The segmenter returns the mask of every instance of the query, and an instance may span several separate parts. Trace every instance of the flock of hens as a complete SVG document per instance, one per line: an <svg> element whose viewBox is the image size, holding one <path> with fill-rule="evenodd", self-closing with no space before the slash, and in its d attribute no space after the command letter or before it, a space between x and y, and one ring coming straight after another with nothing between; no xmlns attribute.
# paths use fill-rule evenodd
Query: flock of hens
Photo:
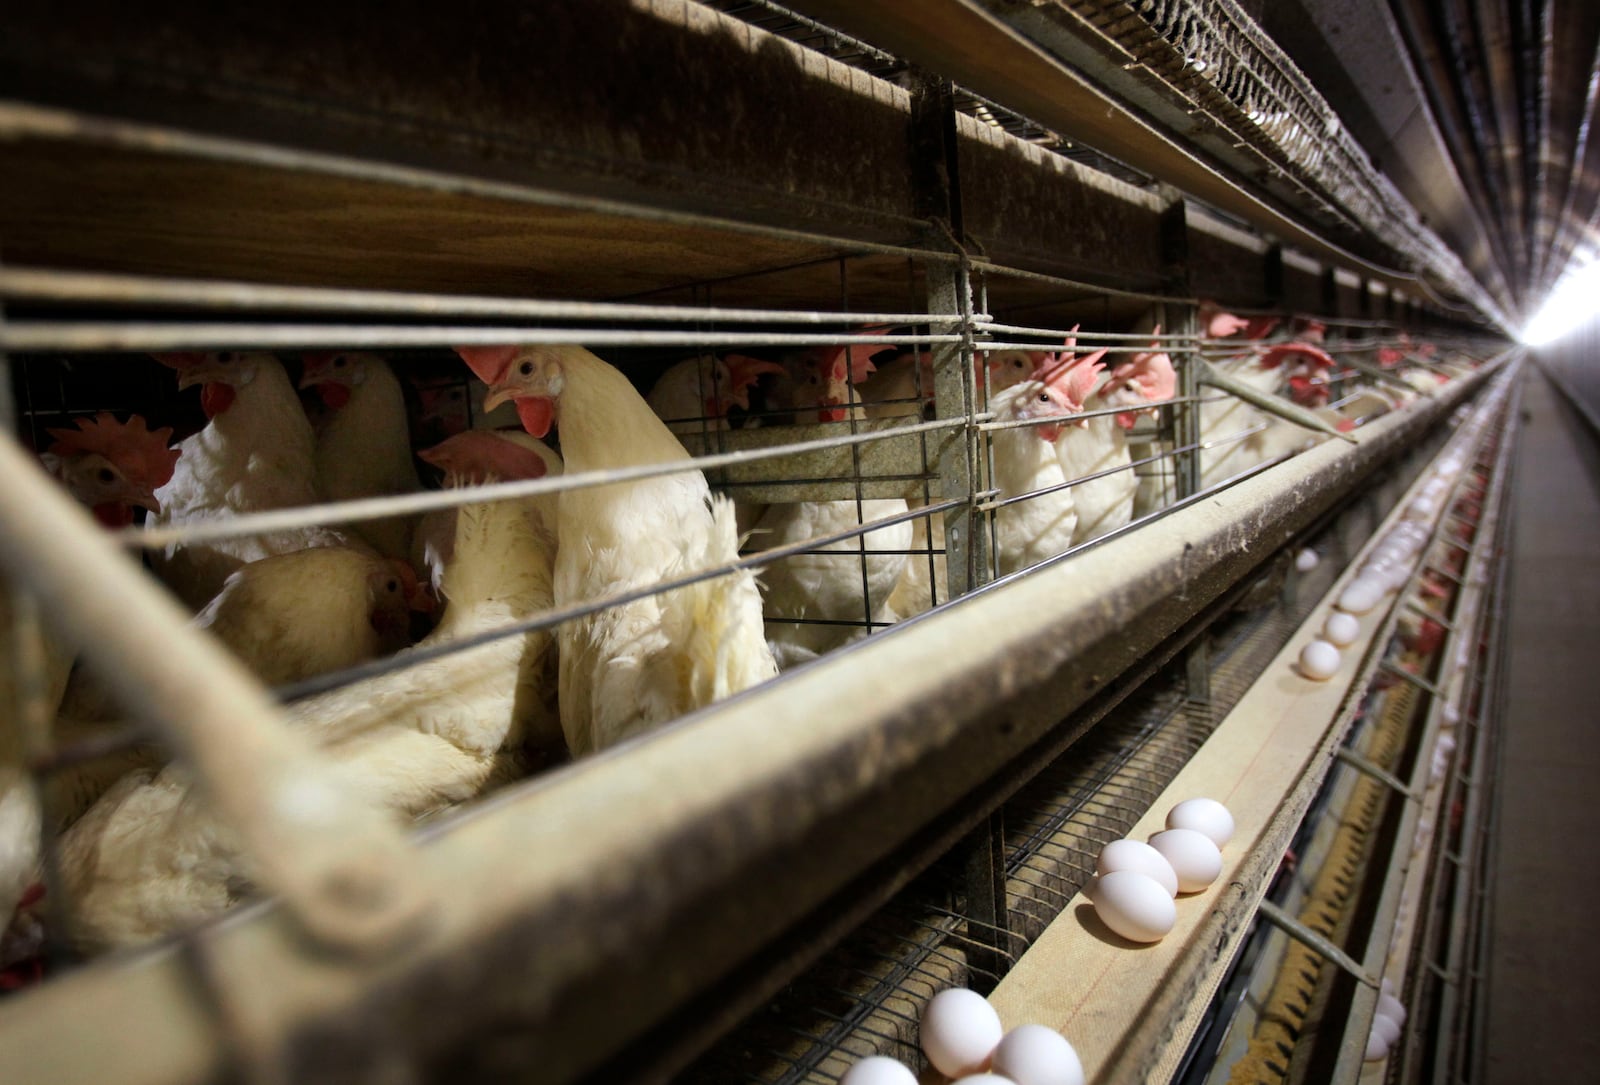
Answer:
<svg viewBox="0 0 1600 1085"><path fill-rule="evenodd" d="M198 387L208 425L170 449L171 431L103 413L52 433L44 467L106 527L127 527L143 507L147 528L421 489L413 455L441 470L445 487L671 464L682 470L425 514L170 546L148 552L153 573L268 685L284 685L388 656L421 661L286 705L287 719L311 736L355 791L405 821L452 808L537 766L607 748L946 599L942 556L925 517L903 498L739 506L711 490L680 438L728 422L758 383L796 424L921 415L933 386L928 359L895 347L855 344L770 361L738 355L694 358L665 371L646 399L619 370L577 345L458 347L457 353L487 386L484 409L513 403L522 429L466 430L414 455L402 386L383 359L353 351L305 356L298 390L276 356L250 351L160 356L183 388ZM1176 372L1157 341L1108 366L1105 350L1080 354L1072 337L1057 351L996 351L984 356L993 422L991 442L996 569L1003 576L1124 525L1161 499L1130 463L1151 450L1129 441L1137 418L1175 395ZM72 901L67 937L85 953L133 945L229 907L250 891L250 865L227 830L192 793L186 768L138 747L55 771L43 805L60 836L61 883ZM38 883L40 809L15 727L0 727L0 913L14 917L0 948L0 966L27 959L54 914ZM1314 407L1328 400L1319 326L1302 325L1293 344L1264 344L1272 325L1203 310L1203 332L1228 344L1235 376ZM1247 434L1211 449L1202 461L1207 484L1304 443L1309 435L1229 397L1202 403L1202 434ZM117 727L120 712L63 644L47 636L44 685L58 747ZM760 551L854 530L860 536L718 576L694 574L736 564L742 543ZM553 609L577 613L556 625L487 640L479 635L534 620ZM306 389L322 398L326 418L314 428L299 395ZM421 642L410 644L418 610L437 619ZM470 637L472 645L452 654L433 650ZM560 456L542 440L557 429Z"/></svg>

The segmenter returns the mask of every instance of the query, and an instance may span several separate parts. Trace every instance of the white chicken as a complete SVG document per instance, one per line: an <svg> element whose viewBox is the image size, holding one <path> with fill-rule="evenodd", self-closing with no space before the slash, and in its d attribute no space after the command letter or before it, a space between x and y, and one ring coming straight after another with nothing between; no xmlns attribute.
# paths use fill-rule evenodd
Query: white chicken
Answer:
<svg viewBox="0 0 1600 1085"><path fill-rule="evenodd" d="M924 352L903 353L880 364L869 362L875 370L870 377L858 385L857 391L867 418L873 419L902 417L921 418L934 397L934 374L931 354Z"/></svg>
<svg viewBox="0 0 1600 1085"><path fill-rule="evenodd" d="M873 530L860 538L826 544L815 551L776 560L764 569L761 577L767 617L766 634L779 668L786 669L867 634L867 622L883 623L894 620L888 600L905 567L913 534L912 523L905 521ZM779 503L768 506L752 533L753 544L764 549L791 545L908 511L904 498ZM814 361L816 380L796 380L791 404L798 422L813 422L821 412L849 402L849 414L860 420L864 412L849 382L849 371L842 358L824 357ZM811 619L808 623L783 619Z"/></svg>
<svg viewBox="0 0 1600 1085"><path fill-rule="evenodd" d="M421 488L413 460L403 390L389 365L377 355L355 352L324 352L304 355L300 389L314 389L330 412L316 429L316 479L321 498L334 501L410 493ZM415 517L402 516L351 523L348 529L388 557L403 559L409 557Z"/></svg>
<svg viewBox="0 0 1600 1085"><path fill-rule="evenodd" d="M889 607L892 618L903 619L919 614L950 598L947 556L943 551L932 548L931 539L943 540L943 520L931 522L927 516L912 521L911 554L890 596ZM1026 380L1036 372L1050 369L1056 364L1074 360L1076 325L1066 339L1066 351L1010 349L984 352L977 358L978 388L983 388L983 375L986 371L990 397Z"/></svg>
<svg viewBox="0 0 1600 1085"><path fill-rule="evenodd" d="M552 698L554 645L547 630L515 634L295 703L286 710L291 723L311 734L351 789L401 819L422 817L468 800L491 784L521 771L523 744L559 745L560 733ZM248 890L250 872L234 838L192 794L187 772L176 766L132 772L119 781L62 839L63 879L75 905L72 935L86 953L134 945L232 907ZM549 499L467 505L459 510L452 558L444 576L445 616L416 652L523 621L551 606L554 540L548 523ZM493 433L460 434L433 452L456 481L499 478L504 469L543 472L544 457L517 457L516 447ZM486 442L510 446L512 454L482 453Z"/></svg>
<svg viewBox="0 0 1600 1085"><path fill-rule="evenodd" d="M211 422L179 445L182 454L172 480L155 493L162 507L146 526L166 525L314 503L318 500L314 434L301 404L280 362L268 353L224 352L216 354L166 354L158 359L179 371L179 389L201 385L201 405ZM249 561L316 546L339 545L348 541L341 533L320 526L272 534L166 547L151 554L152 565L163 580L192 609L199 610L219 592L229 575Z"/></svg>
<svg viewBox="0 0 1600 1085"><path fill-rule="evenodd" d="M575 756L606 747L774 676L777 668L763 635L760 596L753 574L740 571L598 611L560 625L560 716L570 752ZM693 468L661 477L562 491L558 506L558 547L554 585L556 606L565 607L651 587L661 581L736 561L738 544L732 503L711 493L702 474ZM557 423L567 470L576 472L688 461L684 447L619 371L579 346L531 345L457 349L476 374L488 384L487 407L512 400L527 432L542 438Z"/></svg>
<svg viewBox="0 0 1600 1085"><path fill-rule="evenodd" d="M1213 486L1251 467L1298 448L1313 438L1306 430L1269 415L1241 399L1209 389L1200 406L1201 456L1201 486ZM1333 365L1333 359L1309 343L1278 344L1266 348L1258 343L1277 326L1277 318L1242 318L1203 305L1200 315L1208 337L1220 338L1243 333L1245 349L1217 367L1264 393L1275 395L1287 385L1292 399L1301 405L1314 408L1327 401L1327 389L1315 373Z"/></svg>
<svg viewBox="0 0 1600 1085"><path fill-rule="evenodd" d="M1065 488L1006 504L994 511L996 563L1002 577L1057 554L1072 546L1078 517L1072 488ZM1048 423L1040 425L996 430L991 436L992 483L1002 501L1063 484L1069 480L1054 449L1063 424ZM1081 411L1098 378L1102 365L1092 356L1045 368L1038 375L1006 388L991 397L990 404L997 422L1064 417Z"/></svg>
<svg viewBox="0 0 1600 1085"><path fill-rule="evenodd" d="M432 602L408 564L351 547L319 547L250 562L231 574L221 591L191 622L217 637L266 685L284 685L353 666L397 651L410 643L410 611L431 609ZM72 824L125 772L162 761L159 751L140 748L79 763L55 773L50 782L53 806L63 827ZM121 713L102 685L80 668L74 671L55 724L58 743L70 743L104 735Z"/></svg>
<svg viewBox="0 0 1600 1085"><path fill-rule="evenodd" d="M166 445L173 432L169 427L152 432L138 415L121 422L105 411L94 416L77 419L74 427L48 430L54 441L40 456L43 466L101 523L111 528L131 524L135 507L159 511L154 492L171 478L179 453ZM8 919L35 881L41 816L34 787L25 763L23 738L15 712L22 691L17 687L13 638L15 616L9 581L0 581L0 680L0 703L12 707L0 721L0 919ZM38 684L46 720L53 719L64 695L75 652L48 629L40 627Z"/></svg>
<svg viewBox="0 0 1600 1085"><path fill-rule="evenodd" d="M348 547L318 547L263 559L245 565L229 577L216 597L196 615L193 624L219 638L267 685L288 684L396 652L410 643L410 612L431 607L411 567L404 561L383 558L366 550Z"/></svg>
<svg viewBox="0 0 1600 1085"><path fill-rule="evenodd" d="M1081 478L1102 472L1113 472L1078 484L1072 488L1078 516L1074 544L1098 538L1131 522L1139 480L1130 466L1132 461L1126 433L1135 424L1139 410L1147 403L1170 399L1176 390L1176 373L1169 356L1152 343L1152 350L1136 352L1110 371L1104 384L1085 400L1086 410L1126 406L1130 409L1117 415L1100 415L1064 428L1054 447L1067 478ZM1099 358L1098 353L1084 360L1091 363Z"/></svg>
<svg viewBox="0 0 1600 1085"><path fill-rule="evenodd" d="M750 410L749 393L764 374L781 374L786 371L779 364L737 354L728 354L721 358L705 355L679 362L667 369L657 380L646 397L649 406L675 434L686 435L729 429L728 414L732 407Z"/></svg>
<svg viewBox="0 0 1600 1085"><path fill-rule="evenodd" d="M40 457L48 471L105 526L116 529L133 523L135 507L158 513L162 511L156 493L171 480L181 451L167 447L173 431L170 427L150 432L144 419L136 415L121 423L110 412L100 412L91 418L78 418L74 429L54 428L46 430L55 440Z"/></svg>

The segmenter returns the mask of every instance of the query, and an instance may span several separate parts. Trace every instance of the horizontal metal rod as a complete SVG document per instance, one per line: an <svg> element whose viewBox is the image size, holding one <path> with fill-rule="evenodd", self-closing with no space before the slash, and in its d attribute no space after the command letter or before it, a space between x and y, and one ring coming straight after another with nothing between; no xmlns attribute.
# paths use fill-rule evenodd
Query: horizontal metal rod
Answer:
<svg viewBox="0 0 1600 1085"><path fill-rule="evenodd" d="M1416 799L1420 797L1416 791L1392 773L1347 746L1342 746L1334 753L1337 759L1366 775L1379 781L1407 798Z"/></svg>
<svg viewBox="0 0 1600 1085"><path fill-rule="evenodd" d="M1093 297L1119 297L1159 303L1174 303L1197 305L1198 299L1144 291L1113 288L1040 272L1029 271L997 264L979 257L970 261L971 268L975 272L1000 278L1015 279L1080 290Z"/></svg>
<svg viewBox="0 0 1600 1085"><path fill-rule="evenodd" d="M867 254L893 255L946 266L961 262L961 255L942 248L926 248L853 239L845 241L826 235L593 196L586 196L437 170L200 133L193 131L4 99L0 101L0 140L42 140L117 149L169 158L185 158L248 165L265 170L316 174L432 192L460 193L530 205L785 240L843 256Z"/></svg>
<svg viewBox="0 0 1600 1085"><path fill-rule="evenodd" d="M381 348L452 347L458 345L498 345L512 343L576 344L586 346L826 346L844 344L888 346L963 342L962 336L950 334L864 335L772 332L754 329L744 332L546 328L535 326L510 327L245 323L177 323L22 320L0 324L0 349L21 352L206 350L241 346L258 349Z"/></svg>
<svg viewBox="0 0 1600 1085"><path fill-rule="evenodd" d="M1081 336L1080 346L1097 342L1120 343L1127 342L1147 344L1155 340L1163 344L1186 344L1206 341L1205 337L1195 334L1159 333L1117 333L1097 331L1088 332L998 323L984 317L974 316L972 324L975 331L1063 338L1068 335Z"/></svg>
<svg viewBox="0 0 1600 1085"><path fill-rule="evenodd" d="M517 499L564 491L762 461L797 454L865 444L895 437L965 427L966 418L925 422L816 439L764 449L748 449L638 467L572 473L529 480L296 507L196 521L179 521L163 527L124 529L116 534L117 540L130 547L156 549L176 544L251 536L309 526L357 522L487 502Z"/></svg>
<svg viewBox="0 0 1600 1085"><path fill-rule="evenodd" d="M1325 958L1364 985L1375 989L1379 987L1379 980L1367 973L1361 964L1335 943L1313 930L1290 915L1270 899L1262 899L1258 906L1258 914L1291 937Z"/></svg>
<svg viewBox="0 0 1600 1085"><path fill-rule="evenodd" d="M387 817L347 790L332 767L289 727L259 681L220 644L195 627L173 598L141 570L13 439L0 437L0 556L7 574L37 594L53 629L78 646L98 679L145 724L157 730L179 759L194 770L202 793L239 842L262 886L283 896L304 930L331 950L377 953L413 937L433 903L431 891L412 878L413 851Z"/></svg>
<svg viewBox="0 0 1600 1085"><path fill-rule="evenodd" d="M284 310L452 317L492 317L509 319L794 324L944 325L962 323L960 314L844 312L667 305L567 300L536 300L482 296L273 285L239 281L170 278L13 267L0 267L0 298L49 303L140 305L239 310L246 312Z"/></svg>
<svg viewBox="0 0 1600 1085"><path fill-rule="evenodd" d="M777 560L806 554L815 547L846 541L881 529L964 505L963 500L950 500L875 519L846 529L751 553L734 560L640 587L538 612L523 620L430 646L415 646L401 655L387 657L275 688L274 694L284 701L296 700L454 655L510 637L554 627L579 618L745 570L758 569ZM860 560L861 551L840 551L843 556Z"/></svg>
<svg viewBox="0 0 1600 1085"><path fill-rule="evenodd" d="M384 1047L389 1056L439 1057L483 1019L517 1031L519 1056L549 1081L575 1078L816 908L1035 742L1101 685L1172 634L1390 457L1404 450L1481 382L1481 375L1364 426L1358 449L1329 441L1235 486L1226 507L1202 499L1139 529L1140 545L1105 547L1072 564L992 587L876 635L819 665L801 668L606 753L507 790L427 834L418 880L441 889L439 932L415 966L400 958L384 968L384 1011L405 1024ZM107 1080L136 1065L143 1081L203 1079L222 1060L221 1040L201 1006L157 994L186 988L185 961L170 945L70 974L10 1002L0 1020L0 1077L28 1081L48 1052L68 1051L80 1080ZM350 1077L351 1057L371 1043L370 975L306 959L282 933L281 910L270 904L201 932L211 970L246 1006L255 1036L288 1043L306 1085ZM72 1008L92 1003L121 1024L84 1046ZM436 1006L469 999L474 1015L438 1014ZM671 987L642 980L646 970L676 977ZM628 981L593 986L597 974Z"/></svg>

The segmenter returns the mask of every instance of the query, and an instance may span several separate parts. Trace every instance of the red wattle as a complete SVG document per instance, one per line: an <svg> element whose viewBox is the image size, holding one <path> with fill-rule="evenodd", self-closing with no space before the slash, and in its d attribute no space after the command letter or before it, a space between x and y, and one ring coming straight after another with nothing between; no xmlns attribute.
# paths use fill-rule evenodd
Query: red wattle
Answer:
<svg viewBox="0 0 1600 1085"><path fill-rule="evenodd" d="M236 396L236 390L230 385L219 382L208 382L202 385L201 398L202 409L208 419L213 419L228 409L232 404Z"/></svg>
<svg viewBox="0 0 1600 1085"><path fill-rule="evenodd" d="M324 405L333 410L340 410L347 405L351 397L351 390L348 386L341 383L331 381L315 385L316 389Z"/></svg>
<svg viewBox="0 0 1600 1085"><path fill-rule="evenodd" d="M537 438L544 438L549 432L554 422L555 410L554 398L549 397L522 397L515 400L517 412L525 430L531 435Z"/></svg>
<svg viewBox="0 0 1600 1085"><path fill-rule="evenodd" d="M109 529L123 528L132 525L134 518L134 514L132 506L122 502L107 502L93 506L92 513L96 520L103 526Z"/></svg>

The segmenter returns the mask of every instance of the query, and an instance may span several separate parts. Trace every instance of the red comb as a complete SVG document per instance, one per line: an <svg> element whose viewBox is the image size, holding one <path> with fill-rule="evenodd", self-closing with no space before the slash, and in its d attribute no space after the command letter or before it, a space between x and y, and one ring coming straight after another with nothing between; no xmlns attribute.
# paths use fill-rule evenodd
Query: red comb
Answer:
<svg viewBox="0 0 1600 1085"><path fill-rule="evenodd" d="M458 346L453 348L479 378L487 384L493 385L503 377L520 347L516 345L506 346Z"/></svg>
<svg viewBox="0 0 1600 1085"><path fill-rule="evenodd" d="M142 416L133 415L125 422L120 422L109 412L99 412L92 418L82 417L76 420L76 429L47 429L48 433L57 440L46 450L61 457L87 453L99 453L117 465L126 477L154 491L170 481L180 454L178 449L167 447L173 432L170 426L151 432Z"/></svg>
<svg viewBox="0 0 1600 1085"><path fill-rule="evenodd" d="M841 359L847 360L849 368L849 383L854 384L862 382L876 370L871 360L872 356L893 348L889 345L858 344L844 344L823 348L819 356L819 369L825 378L832 379L833 370ZM865 335L883 335L891 331L891 326L882 326L862 330L856 334Z"/></svg>
<svg viewBox="0 0 1600 1085"><path fill-rule="evenodd" d="M1275 368L1292 355L1299 355L1321 368L1331 368L1335 366L1335 360L1323 350L1311 344L1298 342L1276 345L1268 349L1262 354L1260 365L1267 370Z"/></svg>

